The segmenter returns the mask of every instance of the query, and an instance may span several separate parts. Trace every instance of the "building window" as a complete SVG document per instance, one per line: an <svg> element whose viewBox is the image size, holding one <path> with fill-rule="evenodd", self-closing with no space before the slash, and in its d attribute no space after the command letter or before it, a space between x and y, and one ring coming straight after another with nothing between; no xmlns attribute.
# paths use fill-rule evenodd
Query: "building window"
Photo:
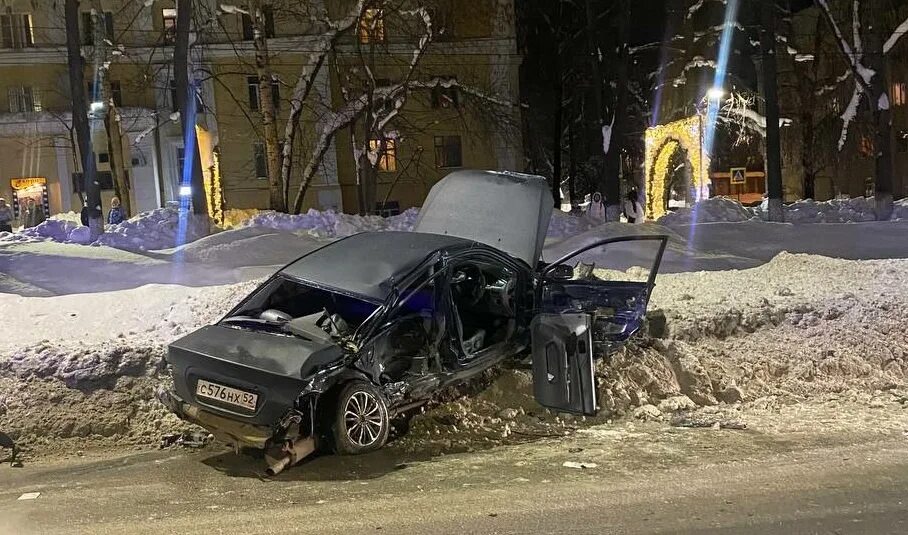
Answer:
<svg viewBox="0 0 908 535"><path fill-rule="evenodd" d="M437 85L432 90L432 107L436 109L454 109L459 108L459 92L457 86L445 87L442 85Z"/></svg>
<svg viewBox="0 0 908 535"><path fill-rule="evenodd" d="M462 167L462 153L461 140L460 136L435 136L434 140L436 168Z"/></svg>
<svg viewBox="0 0 908 535"><path fill-rule="evenodd" d="M893 105L898 106L905 105L908 101L908 85L904 82L893 82L891 88L891 101Z"/></svg>
<svg viewBox="0 0 908 535"><path fill-rule="evenodd" d="M94 44L93 20L91 12L81 12L81 18L82 44L90 46ZM113 41L114 37L113 20L113 14L110 12L104 12L100 14L102 19L103 29L103 37L109 41Z"/></svg>
<svg viewBox="0 0 908 535"><path fill-rule="evenodd" d="M275 37L275 28L273 10L271 6L267 5L262 7L262 13L264 21L264 26L263 30L266 38L271 38ZM254 33L254 26L252 16L247 14L241 14L242 32L243 40L253 40L255 36Z"/></svg>
<svg viewBox="0 0 908 535"><path fill-rule="evenodd" d="M253 144L253 150L255 173L256 178L264 180L268 178L266 154L264 143L257 142Z"/></svg>
<svg viewBox="0 0 908 535"><path fill-rule="evenodd" d="M98 154L98 163L108 163L110 162L109 153L103 152L99 153Z"/></svg>
<svg viewBox="0 0 908 535"><path fill-rule="evenodd" d="M162 25L164 33L164 43L169 45L175 43L176 33L176 28L177 10L172 8L162 8Z"/></svg>
<svg viewBox="0 0 908 535"><path fill-rule="evenodd" d="M902 153L908 153L908 131L902 130L897 132L896 138L896 142L897 152Z"/></svg>
<svg viewBox="0 0 908 535"><path fill-rule="evenodd" d="M42 111L42 107L40 95L40 91L36 88L28 86L21 86L17 87L8 87L8 97L9 109L11 113L36 112Z"/></svg>
<svg viewBox="0 0 908 535"><path fill-rule="evenodd" d="M359 36L360 42L364 44L373 42L380 43L385 42L385 32L383 16L383 10L375 8L369 8L364 11L359 23Z"/></svg>
<svg viewBox="0 0 908 535"><path fill-rule="evenodd" d="M371 139L369 143L370 153L378 156L377 157L375 164L378 171L385 172L393 172L397 170L396 144L396 140L392 139Z"/></svg>
<svg viewBox="0 0 908 535"><path fill-rule="evenodd" d="M34 43L32 23L30 14L20 14L6 14L0 15L0 42L3 48L20 48L33 47Z"/></svg>
<svg viewBox="0 0 908 535"><path fill-rule="evenodd" d="M249 106L252 111L256 111L260 110L259 80L257 76L247 76L248 98ZM279 110L281 98L280 95L280 86L279 79L273 76L271 86L272 103L275 110Z"/></svg>

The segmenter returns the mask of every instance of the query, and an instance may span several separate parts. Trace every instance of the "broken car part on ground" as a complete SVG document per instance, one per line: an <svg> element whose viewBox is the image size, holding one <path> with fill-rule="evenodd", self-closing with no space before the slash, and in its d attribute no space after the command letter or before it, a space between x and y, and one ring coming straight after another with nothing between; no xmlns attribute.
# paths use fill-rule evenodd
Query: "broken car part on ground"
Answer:
<svg viewBox="0 0 908 535"><path fill-rule="evenodd" d="M544 406L559 411L591 415L597 411L593 358L615 349L640 329L667 239L663 236L635 236L594 241L549 264L541 261L543 244L552 209L551 195L543 177L497 172L463 171L450 174L432 189L413 232L362 233L335 242L299 258L276 273L218 322L171 343L166 360L173 368L174 389L159 392L160 399L181 418L199 424L230 444L265 449L272 475L324 445L341 453L356 454L378 449L388 440L391 418L423 404L439 389L465 380L529 348L532 353L535 398ZM602 268L578 278L572 265L581 263L593 254Z"/></svg>

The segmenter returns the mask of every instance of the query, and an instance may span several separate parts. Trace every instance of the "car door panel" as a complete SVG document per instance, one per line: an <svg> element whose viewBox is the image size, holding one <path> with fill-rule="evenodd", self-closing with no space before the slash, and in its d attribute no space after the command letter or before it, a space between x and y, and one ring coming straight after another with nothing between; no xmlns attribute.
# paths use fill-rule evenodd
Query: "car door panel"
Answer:
<svg viewBox="0 0 908 535"><path fill-rule="evenodd" d="M540 404L553 409L589 415L596 413L596 399L593 355L603 355L615 349L640 329L644 320L648 301L667 241L666 236L632 236L599 241L581 248L542 268L537 276L536 315L531 323L531 335L535 397ZM595 255L597 248L618 244L624 247L633 246L634 241L652 247L652 257L641 262L639 253L626 254L617 262L609 262L606 257ZM577 274L573 268L565 269L564 264L586 261L587 274L581 278L567 278ZM588 262L602 259L605 266L599 273ZM637 281L630 280L633 276L645 279Z"/></svg>
<svg viewBox="0 0 908 535"><path fill-rule="evenodd" d="M540 314L535 317L531 326L533 341L533 372L534 396L541 405L555 410L586 415L596 415L596 391L592 360L592 348L590 314L584 313L576 314Z"/></svg>

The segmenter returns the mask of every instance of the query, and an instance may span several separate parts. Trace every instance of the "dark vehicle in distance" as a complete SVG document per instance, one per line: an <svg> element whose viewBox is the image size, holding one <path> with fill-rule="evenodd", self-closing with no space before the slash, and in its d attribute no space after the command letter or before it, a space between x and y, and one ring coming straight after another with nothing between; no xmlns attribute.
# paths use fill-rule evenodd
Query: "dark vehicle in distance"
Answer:
<svg viewBox="0 0 908 535"><path fill-rule="evenodd" d="M355 454L378 449L388 440L391 417L424 403L441 388L466 379L530 348L532 352L535 397L541 405L560 411L591 415L597 411L593 358L619 346L640 329L667 238L663 236L632 236L593 241L549 264L540 260L553 205L545 179L531 175L463 170L445 177L431 190L413 232L370 232L338 240L302 257L280 270L214 325L207 326L170 344L166 359L173 371L174 388L158 396L180 418L199 424L230 444L267 449L271 474L309 454L318 444L330 444L337 452ZM576 277L573 264L590 260L601 263L613 247L621 258L593 276Z"/></svg>

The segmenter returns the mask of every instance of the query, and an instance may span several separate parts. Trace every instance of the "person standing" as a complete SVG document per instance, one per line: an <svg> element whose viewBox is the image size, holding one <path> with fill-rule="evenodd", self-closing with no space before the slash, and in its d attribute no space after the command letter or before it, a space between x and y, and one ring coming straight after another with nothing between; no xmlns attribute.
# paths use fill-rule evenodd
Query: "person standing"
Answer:
<svg viewBox="0 0 908 535"><path fill-rule="evenodd" d="M27 201L25 209L22 215L23 227L28 228L36 227L41 223L45 221L45 214L43 208L38 206L33 198L29 197Z"/></svg>
<svg viewBox="0 0 908 535"><path fill-rule="evenodd" d="M624 214L628 222L632 224L643 224L645 217L643 207L638 198L637 190L632 190L627 193L623 208L624 208Z"/></svg>
<svg viewBox="0 0 908 535"><path fill-rule="evenodd" d="M587 211L588 216L595 221L604 221L606 217L605 207L601 192L596 192L592 195L590 204Z"/></svg>
<svg viewBox="0 0 908 535"><path fill-rule="evenodd" d="M123 222L124 218L124 214L121 205L120 200L116 197L111 198L111 208L108 215L107 223L113 225Z"/></svg>
<svg viewBox="0 0 908 535"><path fill-rule="evenodd" d="M4 198L0 198L0 232L12 232L12 224L14 217L13 211Z"/></svg>

